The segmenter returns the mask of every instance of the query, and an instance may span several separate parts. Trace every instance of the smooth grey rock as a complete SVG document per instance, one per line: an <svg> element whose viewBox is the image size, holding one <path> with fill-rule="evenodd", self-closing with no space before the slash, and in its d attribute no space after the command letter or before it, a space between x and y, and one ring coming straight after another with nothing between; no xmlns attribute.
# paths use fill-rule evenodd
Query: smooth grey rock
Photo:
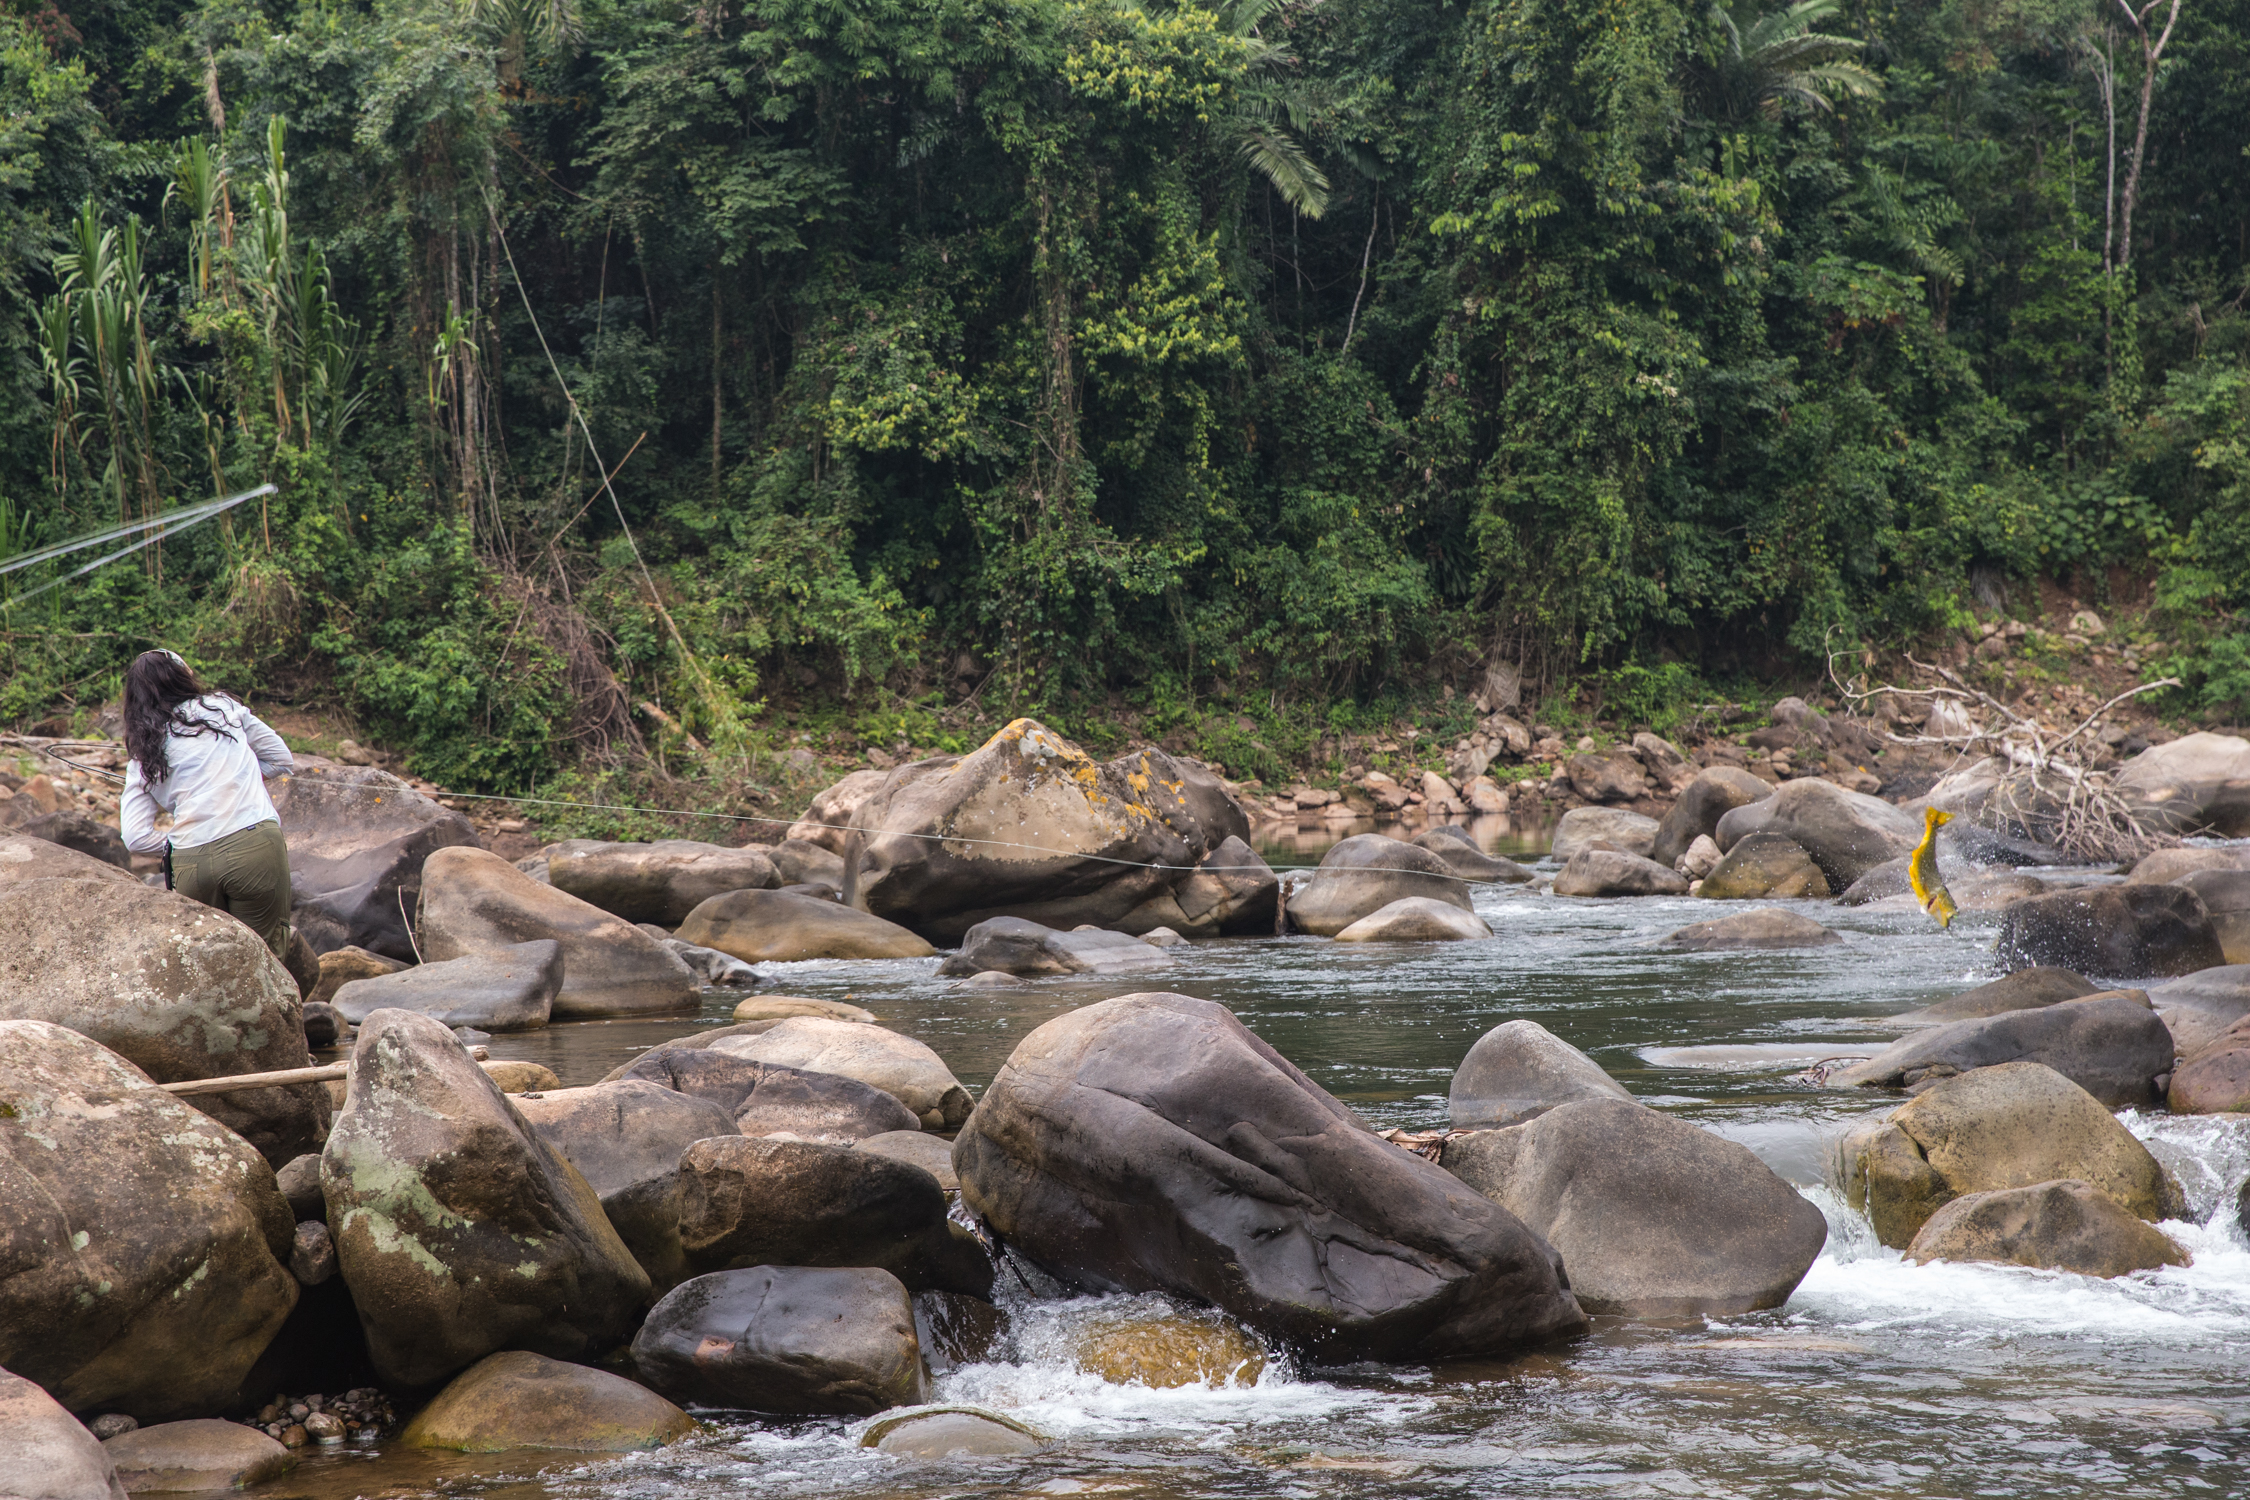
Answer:
<svg viewBox="0 0 2250 1500"><path fill-rule="evenodd" d="M1874 796L1850 791L1815 777L1782 783L1772 797L1738 807L1720 818L1713 837L1724 852L1749 834L1762 831L1780 834L1802 847L1821 870L1832 891L1846 890L1876 866L1909 853L1919 843L1922 829L1917 819Z"/></svg>
<svg viewBox="0 0 2250 1500"><path fill-rule="evenodd" d="M916 1129L891 1131L861 1139L855 1143L856 1149L881 1155L927 1170L947 1192L958 1192L961 1186L952 1166L952 1144L939 1136Z"/></svg>
<svg viewBox="0 0 2250 1500"><path fill-rule="evenodd" d="M1515 861L1484 852L1464 829L1452 824L1439 824L1417 835L1411 842L1438 855L1453 873L1464 879L1483 883L1524 884L1535 879L1533 872Z"/></svg>
<svg viewBox="0 0 2250 1500"><path fill-rule="evenodd" d="M1659 941L1662 947L1687 951L1719 951L1757 949L1794 949L1840 944L1842 937L1809 917L1777 908L1759 908L1722 919L1694 924L1674 931Z"/></svg>
<svg viewBox="0 0 2250 1500"><path fill-rule="evenodd" d="M1997 961L2008 970L2049 964L2100 977L2138 978L2178 976L2224 964L2225 956L2201 899L2184 887L2167 884L2072 888L2013 903L2005 912L1996 950Z"/></svg>
<svg viewBox="0 0 2250 1500"><path fill-rule="evenodd" d="M941 1058L925 1044L877 1026L810 1017L786 1018L761 1033L716 1039L709 1045L714 1050L760 1062L857 1079L893 1096L918 1118L925 1129L958 1130L973 1102Z"/></svg>
<svg viewBox="0 0 2250 1500"><path fill-rule="evenodd" d="M2218 846L2191 846L2155 850L2138 861L2127 875L2127 884L2176 883L2188 874L2203 870L2250 870L2250 843Z"/></svg>
<svg viewBox="0 0 2250 1500"><path fill-rule="evenodd" d="M889 1272L875 1269L767 1266L701 1275L670 1291L652 1310L632 1346L633 1367L646 1384L678 1401L784 1415L862 1415L926 1400L929 1381L917 1337L914 1309L904 1285Z"/></svg>
<svg viewBox="0 0 2250 1500"><path fill-rule="evenodd" d="M1197 869L1172 890L1171 898L1189 925L1181 930L1189 934L1269 934L1274 931L1280 894L1279 880L1272 868L1240 837L1231 833L1199 862Z"/></svg>
<svg viewBox="0 0 2250 1500"><path fill-rule="evenodd" d="M1256 1331L1328 1360L1465 1358L1579 1331L1585 1324L1549 1246L1517 1220L1430 1163L1383 1140L1218 1005L1176 994L1141 994L1104 1001L1050 1020L1020 1042L955 1142L954 1160L965 1200L1011 1248L1074 1288L1109 1291L1164 1291L1216 1305Z"/></svg>
<svg viewBox="0 0 2250 1500"><path fill-rule="evenodd" d="M284 1267L294 1225L269 1167L249 1144L154 1085L124 1059L74 1031L43 1021L0 1020L0 1365L35 1382L77 1411L121 1411L148 1421L221 1409L296 1306L297 1286Z"/></svg>
<svg viewBox="0 0 2250 1500"><path fill-rule="evenodd" d="M2188 1059L2211 1045L2232 1026L2250 1014L2250 964L2215 967L2148 987L2150 1001L2173 1035L2178 1056Z"/></svg>
<svg viewBox="0 0 2250 1500"><path fill-rule="evenodd" d="M554 887L631 922L677 927L704 900L736 890L774 888L783 882L772 860L761 850L731 848L689 840L670 839L643 843L615 843L558 848L548 862L548 880Z"/></svg>
<svg viewBox="0 0 2250 1500"><path fill-rule="evenodd" d="M1089 973L1098 975L1145 972L1171 967L1171 956L1137 938L1123 933L1094 930L1060 932L1019 917L997 917L978 924L963 935L961 948L942 962L937 972L942 976L968 976L989 970L1029 976Z"/></svg>
<svg viewBox="0 0 2250 1500"><path fill-rule="evenodd" d="M1312 878L1287 901L1289 921L1298 930L1318 936L1333 936L1363 917L1404 897L1423 896L1448 903L1465 912L1472 910L1467 886L1441 857L1423 848L1377 834L1359 834L1339 841L1327 851Z"/></svg>
<svg viewBox="0 0 2250 1500"><path fill-rule="evenodd" d="M141 886L141 881L127 870L74 849L15 830L0 831L0 888L22 881L59 878L100 880L123 886Z"/></svg>
<svg viewBox="0 0 2250 1500"><path fill-rule="evenodd" d="M125 1500L126 1493L107 1451L97 1437L35 1383L0 1368L0 1495L10 1500Z"/></svg>
<svg viewBox="0 0 2250 1500"><path fill-rule="evenodd" d="M446 1449L482 1454L532 1448L587 1453L622 1453L654 1450L694 1435L699 1424L672 1403L620 1375L523 1351L505 1351L487 1356L451 1382L398 1435L397 1446L407 1449Z"/></svg>
<svg viewBox="0 0 2250 1500"><path fill-rule="evenodd" d="M143 1427L102 1444L120 1482L129 1493L222 1491L242 1489L279 1476L294 1466L294 1459L283 1445L264 1433L237 1423L210 1419L192 1419Z"/></svg>
<svg viewBox="0 0 2250 1500"><path fill-rule="evenodd" d="M468 818L418 793L396 776L371 768L300 771L270 788L289 855L293 910L291 920L320 954L351 945L404 964L418 961L406 921L417 912L425 861L440 848L476 846L476 833Z"/></svg>
<svg viewBox="0 0 2250 1500"><path fill-rule="evenodd" d="M1735 808L1771 797L1773 786L1739 767L1716 765L1701 771L1682 793L1660 823L1647 856L1665 865L1675 865L1697 838L1714 836L1720 818Z"/></svg>
<svg viewBox="0 0 2250 1500"><path fill-rule="evenodd" d="M661 940L685 962L701 983L708 987L733 988L753 988L761 982L761 977L752 966L727 953L667 936Z"/></svg>
<svg viewBox="0 0 2250 1500"><path fill-rule="evenodd" d="M1864 1062L1851 1065L1830 1076L1831 1086L1913 1088L1925 1082L2005 1063L2028 1061L2046 1065L2113 1108L2147 1106L2157 1099L2154 1079L2173 1070L2173 1039L2141 991L2107 991L2050 1005L1932 1026L1910 1035Z"/></svg>
<svg viewBox="0 0 2250 1500"><path fill-rule="evenodd" d="M2228 965L2250 963L2250 870L2207 869L2181 876L2174 883L2192 891L2201 899L2210 918L2224 958Z"/></svg>
<svg viewBox="0 0 2250 1500"><path fill-rule="evenodd" d="M1605 849L1585 848L1574 854L1554 878L1552 889L1557 896L1586 897L1618 897L1686 894L1688 882L1679 872L1636 855Z"/></svg>
<svg viewBox="0 0 2250 1500"><path fill-rule="evenodd" d="M1558 821L1549 852L1555 862L1566 863L1581 851L1596 843L1606 844L1619 851L1649 858L1660 826L1656 819L1622 809L1601 807L1584 807L1567 810Z"/></svg>
<svg viewBox="0 0 2250 1500"><path fill-rule="evenodd" d="M335 989L334 1009L356 1025L377 1009L397 1008L427 1015L449 1027L469 1026L494 1033L544 1027L565 979L565 958L560 943L543 939L464 957L405 968L377 977L352 980Z"/></svg>
<svg viewBox="0 0 2250 1500"><path fill-rule="evenodd" d="M784 890L742 890L710 898L692 911L674 934L679 940L714 949L747 963L840 959L919 958L936 952L927 941L901 925L842 904Z"/></svg>
<svg viewBox="0 0 2250 1500"><path fill-rule="evenodd" d="M1443 1165L1545 1237L1563 1257L1576 1298L1589 1312L1665 1318L1732 1315L1782 1306L1813 1264L1828 1236L1824 1216L1745 1147L1627 1100L1581 1099L1559 1105L1522 1125L1450 1138L1444 1145Z"/></svg>
<svg viewBox="0 0 2250 1500"><path fill-rule="evenodd" d="M1891 1018L1892 1023L1905 1026L1936 1025L2043 1007L2097 993L2099 987L2067 969L2041 966L2016 971L1953 997Z"/></svg>
<svg viewBox="0 0 2250 1500"><path fill-rule="evenodd" d="M293 1222L327 1219L320 1181L320 1156L316 1153L308 1153L292 1159L276 1173L277 1186L288 1205Z"/></svg>
<svg viewBox="0 0 2250 1500"><path fill-rule="evenodd" d="M1562 1041L1536 1022L1517 1018L1492 1029L1471 1046L1450 1082L1448 1114L1455 1129L1479 1129L1520 1124L1562 1103L1583 1098L1631 1099L1631 1095L1583 1052Z"/></svg>

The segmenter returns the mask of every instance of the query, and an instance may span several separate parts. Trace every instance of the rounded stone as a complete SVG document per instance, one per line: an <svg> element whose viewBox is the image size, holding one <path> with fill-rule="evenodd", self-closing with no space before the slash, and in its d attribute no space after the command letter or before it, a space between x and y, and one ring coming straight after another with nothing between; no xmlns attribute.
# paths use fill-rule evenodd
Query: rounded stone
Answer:
<svg viewBox="0 0 2250 1500"><path fill-rule="evenodd" d="M614 1374L521 1351L505 1351L488 1356L449 1383L399 1436L403 1446L495 1453L520 1447L586 1452L631 1452L661 1448L693 1434L696 1424L681 1408L642 1386Z"/></svg>
<svg viewBox="0 0 2250 1500"><path fill-rule="evenodd" d="M1023 1456L1047 1447L1048 1440L1034 1428L998 1412L969 1406L938 1406L890 1414L871 1424L861 1439L862 1445L894 1456L925 1459Z"/></svg>
<svg viewBox="0 0 2250 1500"><path fill-rule="evenodd" d="M103 1445L125 1490L132 1493L229 1490L243 1488L278 1476L293 1466L294 1460L280 1442L250 1428L222 1420L198 1419L147 1426L106 1441Z"/></svg>

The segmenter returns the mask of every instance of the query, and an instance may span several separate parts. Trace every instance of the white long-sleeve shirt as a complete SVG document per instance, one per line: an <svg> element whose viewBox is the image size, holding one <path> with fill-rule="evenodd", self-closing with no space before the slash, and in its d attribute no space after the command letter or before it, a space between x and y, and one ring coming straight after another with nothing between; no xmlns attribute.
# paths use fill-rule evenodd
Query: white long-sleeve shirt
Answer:
<svg viewBox="0 0 2250 1500"><path fill-rule="evenodd" d="M181 849L198 847L278 816L263 779L294 770L294 757L277 733L236 701L214 694L181 706L186 714L222 725L224 732L170 733L166 746L170 772L161 782L148 783L138 760L129 761L120 806L120 833L129 850L142 854L161 853L168 842ZM154 824L159 810L173 814L170 833L158 831Z"/></svg>

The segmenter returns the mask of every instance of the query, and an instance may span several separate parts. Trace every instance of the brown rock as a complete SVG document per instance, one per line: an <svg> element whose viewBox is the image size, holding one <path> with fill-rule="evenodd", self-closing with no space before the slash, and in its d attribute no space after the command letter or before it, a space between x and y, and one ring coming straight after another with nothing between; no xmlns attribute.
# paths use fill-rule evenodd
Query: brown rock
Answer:
<svg viewBox="0 0 2250 1500"><path fill-rule="evenodd" d="M2054 1269L2107 1279L2139 1270L2188 1264L2188 1256L2166 1236L2084 1181L2060 1180L1965 1195L1939 1208L1915 1236L1906 1253L1912 1261L1981 1261Z"/></svg>
<svg viewBox="0 0 2250 1500"><path fill-rule="evenodd" d="M348 945L320 955L318 959L319 973L313 989L304 997L309 1001L333 1003L336 991L344 985L358 979L373 978L402 971L410 965L355 946Z"/></svg>
<svg viewBox="0 0 2250 1500"><path fill-rule="evenodd" d="M283 1446L265 1434L236 1423L201 1418L139 1428L102 1444L115 1468L118 1479L129 1493L219 1491L241 1489L277 1477L295 1464Z"/></svg>
<svg viewBox="0 0 2250 1500"><path fill-rule="evenodd" d="M634 1382L606 1372L521 1351L493 1353L454 1379L400 1434L401 1446L486 1453L528 1448L603 1453L645 1451L667 1446L693 1434L697 1423L675 1404Z"/></svg>

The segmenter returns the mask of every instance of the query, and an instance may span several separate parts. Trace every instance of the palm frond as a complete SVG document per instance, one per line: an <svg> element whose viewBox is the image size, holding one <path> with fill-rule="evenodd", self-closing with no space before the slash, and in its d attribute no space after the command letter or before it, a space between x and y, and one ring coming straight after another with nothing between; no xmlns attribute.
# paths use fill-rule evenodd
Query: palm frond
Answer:
<svg viewBox="0 0 2250 1500"><path fill-rule="evenodd" d="M1244 128L1241 155L1274 186L1288 204L1306 217L1319 218L1325 212L1330 182L1291 136L1278 129L1250 124Z"/></svg>

